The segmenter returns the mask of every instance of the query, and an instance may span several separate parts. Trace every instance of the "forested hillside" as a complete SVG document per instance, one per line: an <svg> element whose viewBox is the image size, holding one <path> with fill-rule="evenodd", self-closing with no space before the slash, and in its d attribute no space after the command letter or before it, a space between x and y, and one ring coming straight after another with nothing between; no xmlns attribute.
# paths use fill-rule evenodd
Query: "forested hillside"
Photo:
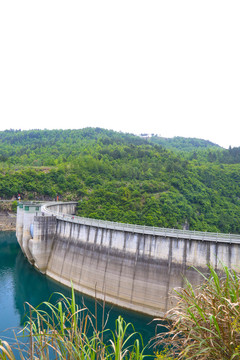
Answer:
<svg viewBox="0 0 240 360"><path fill-rule="evenodd" d="M213 149L220 149L220 146L209 141L203 140L204 139L190 138L178 137L168 138L162 137L152 134L153 135L149 138L151 143L153 143L157 144L174 151L174 150L178 150L180 152L188 152L212 148Z"/></svg>
<svg viewBox="0 0 240 360"><path fill-rule="evenodd" d="M176 228L188 227L196 230L240 233L240 148L224 149L205 140L177 138L171 139L171 147L165 145L161 138L154 136L146 139L138 136L96 128L87 128L80 130L46 130L16 131L11 130L0 132L0 198L5 199L15 198L19 192L24 200L43 199L55 199L57 195L63 200L79 200L79 215L115 221Z"/></svg>

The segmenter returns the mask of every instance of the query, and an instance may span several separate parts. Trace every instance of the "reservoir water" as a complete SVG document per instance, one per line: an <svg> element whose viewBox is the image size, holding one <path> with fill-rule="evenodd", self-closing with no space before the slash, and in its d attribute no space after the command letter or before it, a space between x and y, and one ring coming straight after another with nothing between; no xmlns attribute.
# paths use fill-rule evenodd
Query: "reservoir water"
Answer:
<svg viewBox="0 0 240 360"><path fill-rule="evenodd" d="M14 232L0 232L0 339L11 340L13 337L13 330L21 329L26 321L26 310L25 303L27 302L34 306L39 305L42 301L47 301L52 293L57 292L61 292L66 296L70 296L70 290L63 286L53 281L49 278L41 274L28 263L21 251ZM119 315L123 316L124 320L133 324L136 330L142 333L145 345L154 334L156 325L151 317L136 313L127 311L123 309L106 305L105 309L105 313L110 312L107 328L115 329L115 321ZM76 294L77 301L81 306L83 299L85 304L93 314L95 311L95 300L82 294ZM102 307L98 305L98 315L101 320L101 311Z"/></svg>

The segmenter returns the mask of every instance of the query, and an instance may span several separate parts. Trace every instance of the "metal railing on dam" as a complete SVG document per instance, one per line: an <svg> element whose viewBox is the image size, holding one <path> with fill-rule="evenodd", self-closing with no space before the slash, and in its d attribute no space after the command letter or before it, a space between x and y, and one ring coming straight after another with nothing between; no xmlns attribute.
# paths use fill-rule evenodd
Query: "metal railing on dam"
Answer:
<svg viewBox="0 0 240 360"><path fill-rule="evenodd" d="M70 215L60 213L48 208L49 206L51 207L52 203L43 206L42 211L49 214L55 215L57 219L76 223L91 226L98 227L115 230L132 232L134 233L147 234L155 236L160 236L177 238L217 242L227 243L231 243L240 244L240 235L236 234L231 234L208 232L197 231L166 228L162 228L151 226L146 226L133 224L129 224L109 221Z"/></svg>
<svg viewBox="0 0 240 360"><path fill-rule="evenodd" d="M38 270L59 282L67 286L73 285L76 290L89 295L126 308L155 316L161 316L172 306L170 294L172 289L184 286L184 276L193 284L198 284L203 280L197 269L207 275L208 265L212 264L217 271L223 264L235 270L240 272L240 235L215 233L153 227L119 223L75 216L76 202L65 203L57 202L56 203L40 204L29 203L18 206L17 221L17 238L24 253L28 259Z"/></svg>

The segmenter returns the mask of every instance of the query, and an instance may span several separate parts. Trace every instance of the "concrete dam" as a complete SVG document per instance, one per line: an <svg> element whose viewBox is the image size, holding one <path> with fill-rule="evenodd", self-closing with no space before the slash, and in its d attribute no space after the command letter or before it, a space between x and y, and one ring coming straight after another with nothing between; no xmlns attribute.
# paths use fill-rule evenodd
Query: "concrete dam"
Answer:
<svg viewBox="0 0 240 360"><path fill-rule="evenodd" d="M22 250L29 262L41 272L61 283L70 287L72 283L75 290L91 296L122 307L154 316L163 316L167 310L173 306L169 294L173 289L184 285L184 275L193 285L202 282L202 277L192 266L206 273L208 264L212 264L217 270L223 264L239 272L240 258L240 235L224 234L150 227L110 222L79 217L75 215L77 202L56 202L47 204L33 203L19 203L17 212L16 235Z"/></svg>

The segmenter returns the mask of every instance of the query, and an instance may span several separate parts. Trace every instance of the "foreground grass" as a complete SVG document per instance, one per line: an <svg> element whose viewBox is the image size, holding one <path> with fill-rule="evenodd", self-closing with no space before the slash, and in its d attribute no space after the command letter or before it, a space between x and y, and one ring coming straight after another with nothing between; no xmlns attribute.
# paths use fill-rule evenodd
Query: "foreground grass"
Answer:
<svg viewBox="0 0 240 360"><path fill-rule="evenodd" d="M173 322L169 322L167 334L159 334L156 338L157 344L164 344L169 343L171 347L171 353L175 352L177 359L181 360L185 359L190 360L240 360L240 276L223 265L223 272L221 276L215 272L214 268L209 266L210 274L208 278L203 275L203 284L195 289L187 280L186 287L177 292L178 305L167 314L172 317Z"/></svg>
<svg viewBox="0 0 240 360"><path fill-rule="evenodd" d="M195 288L187 281L185 288L179 290L176 294L178 302L176 307L167 314L171 319L166 326L168 331L157 335L154 340L155 344L155 352L154 359L159 360L240 360L240 275L224 266L221 277L210 265L209 269L210 273L209 277L203 276L203 284ZM122 317L117 318L114 331L105 328L107 324L101 324L101 329L98 331L96 318L84 308L79 309L75 301L74 290L70 300L61 295L62 299L55 306L48 302L43 303L45 310L41 307L36 308L30 307L30 314L22 335L27 342L22 343L18 337L14 352L7 342L0 341L0 360L16 360L16 348L18 358L33 360L39 359L44 360L54 359L75 360L141 360L152 355L146 354L147 350L140 334L135 332L133 325L124 321ZM165 347L161 352L156 349Z"/></svg>
<svg viewBox="0 0 240 360"><path fill-rule="evenodd" d="M141 335L135 332L133 325L124 321L122 317L118 317L115 324L115 332L105 328L105 324L102 324L101 330L97 330L97 322L94 323L94 317L88 313L86 308L79 308L75 301L74 291L72 289L72 296L70 300L61 294L61 300L55 306L48 302L44 302L40 307L35 308L30 305L30 314L22 335L22 340L19 336L15 345L10 347L8 343L4 341L0 341L0 359L9 360L15 360L17 356L23 359L27 359L34 360L39 359L46 360L50 359L79 360L93 360L104 359L109 360L118 359L141 360L145 357L144 353L145 349Z"/></svg>

